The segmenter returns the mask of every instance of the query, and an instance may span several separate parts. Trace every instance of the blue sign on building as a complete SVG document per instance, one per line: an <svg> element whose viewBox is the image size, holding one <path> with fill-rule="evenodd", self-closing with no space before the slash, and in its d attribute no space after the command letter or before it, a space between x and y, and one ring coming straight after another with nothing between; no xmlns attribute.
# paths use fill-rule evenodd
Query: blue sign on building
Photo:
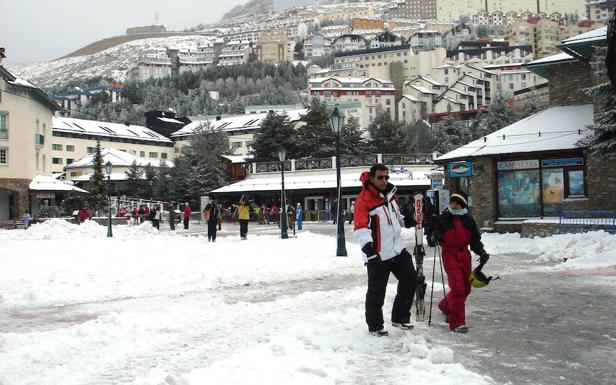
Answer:
<svg viewBox="0 0 616 385"><path fill-rule="evenodd" d="M472 163L464 161L462 162L453 162L449 163L447 168L448 172L448 176L451 178L460 177L468 177L473 175L472 171Z"/></svg>
<svg viewBox="0 0 616 385"><path fill-rule="evenodd" d="M583 166L584 162L582 157L578 157L574 158L554 159L541 160L541 167L552 167L575 166Z"/></svg>

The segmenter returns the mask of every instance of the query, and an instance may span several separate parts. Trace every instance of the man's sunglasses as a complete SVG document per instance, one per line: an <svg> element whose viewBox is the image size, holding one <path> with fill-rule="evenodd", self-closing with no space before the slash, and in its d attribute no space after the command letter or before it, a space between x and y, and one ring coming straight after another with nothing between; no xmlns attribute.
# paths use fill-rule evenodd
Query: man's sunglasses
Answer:
<svg viewBox="0 0 616 385"><path fill-rule="evenodd" d="M390 177L387 175L379 175L381 176L377 176L376 179L379 180L389 180Z"/></svg>

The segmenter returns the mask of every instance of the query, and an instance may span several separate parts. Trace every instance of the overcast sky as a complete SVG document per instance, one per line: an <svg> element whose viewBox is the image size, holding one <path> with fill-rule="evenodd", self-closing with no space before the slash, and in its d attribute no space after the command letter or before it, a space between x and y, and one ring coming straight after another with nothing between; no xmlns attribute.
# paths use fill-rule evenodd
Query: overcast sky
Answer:
<svg viewBox="0 0 616 385"><path fill-rule="evenodd" d="M7 62L14 63L52 60L65 55L88 44L107 37L125 34L127 27L154 24L156 10L159 15L159 23L165 25L168 30L181 30L203 23L218 21L222 15L236 5L244 3L248 0L0 0L0 47L6 47Z"/></svg>

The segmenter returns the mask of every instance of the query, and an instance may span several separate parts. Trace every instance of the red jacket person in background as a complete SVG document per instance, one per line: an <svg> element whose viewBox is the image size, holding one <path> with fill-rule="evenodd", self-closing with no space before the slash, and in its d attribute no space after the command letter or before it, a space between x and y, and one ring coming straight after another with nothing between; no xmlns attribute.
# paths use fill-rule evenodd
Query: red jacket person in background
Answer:
<svg viewBox="0 0 616 385"><path fill-rule="evenodd" d="M471 285L469 281L469 277L472 271L471 256L469 248L480 257L481 264L485 264L489 258L481 241L481 237L474 219L467 212L467 197L462 191L451 195L449 208L444 210L442 214L431 220L426 229L429 245L434 246L438 242L442 249L442 258L448 281L450 291L439 303L439 308L452 331L461 333L465 333L469 330L465 323L465 301L471 291Z"/></svg>
<svg viewBox="0 0 616 385"><path fill-rule="evenodd" d="M184 229L188 229L189 227L189 221L191 213L192 213L188 202L187 203L186 201L185 206L183 213L183 219Z"/></svg>
<svg viewBox="0 0 616 385"><path fill-rule="evenodd" d="M386 292L386 287L391 272L398 280L397 293L394 300L391 317L392 326L405 330L411 329L410 318L410 312L417 282L417 274L414 267L411 256L406 249L401 237L401 227L403 223L403 218L396 199L396 187L389 182L389 172L387 167L381 164L372 165L370 171L363 172L360 178L363 187L355 202L354 220L355 224L354 234L362 250L367 269L368 279L368 287L366 295L365 310L366 321L370 333L377 336L384 336L389 334L384 328L384 322L382 309Z"/></svg>

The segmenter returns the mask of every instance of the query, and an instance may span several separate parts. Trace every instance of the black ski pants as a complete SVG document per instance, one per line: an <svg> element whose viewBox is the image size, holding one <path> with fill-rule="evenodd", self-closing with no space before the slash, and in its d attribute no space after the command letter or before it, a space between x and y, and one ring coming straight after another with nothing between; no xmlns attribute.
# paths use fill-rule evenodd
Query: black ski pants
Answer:
<svg viewBox="0 0 616 385"><path fill-rule="evenodd" d="M243 239L244 238L247 236L248 230L248 224L249 220L241 219L239 220L240 224L240 235Z"/></svg>
<svg viewBox="0 0 616 385"><path fill-rule="evenodd" d="M413 264L412 257L405 248L399 255L391 259L382 262L378 256L375 260L371 260L367 263L368 283L368 289L366 295L365 311L366 321L371 332L381 330L384 326L384 322L382 309L386 292L387 285L390 273L393 273L398 280L397 293L394 300L391 317L391 321L397 323L406 323L410 322L410 313L417 283L417 273Z"/></svg>
<svg viewBox="0 0 616 385"><path fill-rule="evenodd" d="M189 227L189 218L184 218L183 222L184 226L184 229L188 229Z"/></svg>
<svg viewBox="0 0 616 385"><path fill-rule="evenodd" d="M209 221L208 223L207 221L208 228L207 233L208 237L208 241L215 241L216 239L217 227L217 223L214 221Z"/></svg>

